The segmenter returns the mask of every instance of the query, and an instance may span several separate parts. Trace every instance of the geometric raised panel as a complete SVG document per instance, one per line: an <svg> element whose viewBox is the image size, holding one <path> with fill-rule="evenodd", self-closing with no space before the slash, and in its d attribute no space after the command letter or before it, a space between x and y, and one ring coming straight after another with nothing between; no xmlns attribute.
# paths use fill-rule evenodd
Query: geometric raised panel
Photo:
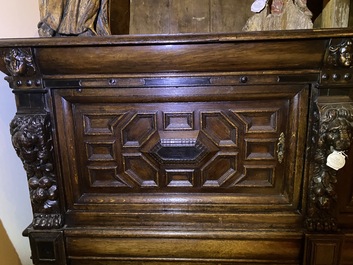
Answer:
<svg viewBox="0 0 353 265"><path fill-rule="evenodd" d="M245 139L246 160L271 160L275 159L275 147L276 139L260 139L256 138L258 139Z"/></svg>
<svg viewBox="0 0 353 265"><path fill-rule="evenodd" d="M197 164L208 154L216 147L204 144L203 145L201 134L199 131L189 131L182 134L179 132L160 131L157 138L151 139L151 143L146 143L150 145L154 144L152 148L145 151L150 154L161 164L173 164L177 163L179 164L183 163L190 164Z"/></svg>
<svg viewBox="0 0 353 265"><path fill-rule="evenodd" d="M83 117L83 123L84 131L85 135L112 135L114 125L122 118L124 114L84 114Z"/></svg>
<svg viewBox="0 0 353 265"><path fill-rule="evenodd" d="M237 168L237 159L238 153L223 153L219 152L201 169L202 187L218 187L227 186L227 184L235 182L234 176L241 174Z"/></svg>
<svg viewBox="0 0 353 265"><path fill-rule="evenodd" d="M87 140L86 145L86 149L88 161L114 161L115 157L114 150L114 145L115 141L111 142L88 142Z"/></svg>
<svg viewBox="0 0 353 265"><path fill-rule="evenodd" d="M164 115L164 130L179 130L177 131L186 130L193 130L194 127L193 114L192 112L165 112Z"/></svg>
<svg viewBox="0 0 353 265"><path fill-rule="evenodd" d="M96 167L92 166L88 166L88 172L90 183L90 187L128 187L128 186L124 180L117 174L117 167L115 166L108 167L98 166Z"/></svg>
<svg viewBox="0 0 353 265"><path fill-rule="evenodd" d="M222 111L218 111L208 112L203 111L200 113L201 117L201 121L202 131L212 139L217 146L238 146L238 128Z"/></svg>
<svg viewBox="0 0 353 265"><path fill-rule="evenodd" d="M304 265L337 265L341 264L342 250L344 243L344 234L324 234L305 234L305 240Z"/></svg>
<svg viewBox="0 0 353 265"><path fill-rule="evenodd" d="M245 110L233 110L234 114L237 116L246 123L246 133L271 132L276 132L277 130L278 109L273 109L265 108L267 109Z"/></svg>
<svg viewBox="0 0 353 265"><path fill-rule="evenodd" d="M146 188L147 187L158 187L159 183L159 178L158 169L147 160L143 155L139 154L123 154L124 162L124 172L140 187Z"/></svg>
<svg viewBox="0 0 353 265"><path fill-rule="evenodd" d="M292 199L285 200L284 195L290 194L293 174L285 171L287 161L281 164L277 161L277 145L279 133L286 130L290 119L284 119L285 115L295 113L290 108L287 98L266 102L243 101L175 102L142 102L138 104L122 103L109 104L102 110L99 103L79 104L74 108L74 121L67 136L74 135L73 145L79 166L76 173L78 177L77 200L80 194L85 193L85 199L103 196L107 193L111 196L138 195L144 193L152 196L186 194L193 196L204 194L211 196L226 193L235 200L239 197L247 198L245 203L249 205L258 200L258 196L263 193L272 197L271 201L291 201ZM92 127L87 135L86 127L88 123ZM293 151L287 150L286 155Z"/></svg>
<svg viewBox="0 0 353 265"><path fill-rule="evenodd" d="M134 116L125 126L122 130L122 136L123 146L126 147L130 146L133 147L140 147L146 139L148 139L152 134L156 132L156 113L150 113L152 114L144 113L139 113L134 115Z"/></svg>
<svg viewBox="0 0 353 265"><path fill-rule="evenodd" d="M165 172L166 170L167 187L192 187L195 185L194 180L195 182L194 175L194 169L166 169Z"/></svg>

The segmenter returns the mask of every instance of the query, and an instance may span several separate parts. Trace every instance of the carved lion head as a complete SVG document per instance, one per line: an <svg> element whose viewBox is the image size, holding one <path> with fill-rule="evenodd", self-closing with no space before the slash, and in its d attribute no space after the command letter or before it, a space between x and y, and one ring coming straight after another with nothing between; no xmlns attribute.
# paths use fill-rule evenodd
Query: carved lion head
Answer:
<svg viewBox="0 0 353 265"><path fill-rule="evenodd" d="M349 149L352 141L353 131L353 115L351 111L347 109L343 108L338 109L336 108L330 108L326 110L322 124L320 130L320 135L326 150L330 150L343 151Z"/></svg>

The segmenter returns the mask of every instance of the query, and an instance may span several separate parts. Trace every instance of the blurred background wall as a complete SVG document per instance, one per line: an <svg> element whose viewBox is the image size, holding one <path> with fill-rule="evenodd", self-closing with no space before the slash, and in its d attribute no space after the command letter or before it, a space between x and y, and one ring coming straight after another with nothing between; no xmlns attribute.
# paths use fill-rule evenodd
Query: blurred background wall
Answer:
<svg viewBox="0 0 353 265"><path fill-rule="evenodd" d="M31 265L29 242L28 239L22 236L22 232L31 222L32 216L25 171L20 160L16 155L11 143L11 139L9 131L9 123L16 113L14 97L7 83L4 79L5 75L0 72L0 220L2 224L0 228L1 235L0 236L0 255L6 254L6 257L0 257L0 261L1 265L18 265L16 258L11 251L11 246L13 246L17 253L22 265ZM0 38L12 38L37 37L37 24L39 20L39 15L38 0L0 0ZM7 260L10 256L16 260Z"/></svg>

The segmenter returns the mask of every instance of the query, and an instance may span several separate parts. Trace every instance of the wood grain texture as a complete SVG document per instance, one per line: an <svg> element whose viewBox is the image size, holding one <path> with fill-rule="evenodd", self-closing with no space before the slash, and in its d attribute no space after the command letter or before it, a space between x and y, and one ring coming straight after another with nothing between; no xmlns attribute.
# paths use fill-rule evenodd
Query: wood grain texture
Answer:
<svg viewBox="0 0 353 265"><path fill-rule="evenodd" d="M152 1L147 4L148 1L132 0L131 6L130 34L166 34L189 33L226 32L240 32L246 21L252 14L250 10L251 0L242 1L222 0L158 0Z"/></svg>
<svg viewBox="0 0 353 265"><path fill-rule="evenodd" d="M9 75L7 79L15 95L18 110L12 131L15 147L26 166L35 218L46 225L27 228L36 265L52 264L99 265L180 264L184 265L247 264L302 264L307 259L311 265L323 263L330 258L333 264L351 264L352 220L351 149L346 168L337 173L338 183L331 186L337 193L337 203L332 207L340 232L308 234L305 226L309 213L308 199L320 199L322 189L314 189L321 183L313 169L319 135L319 108L334 102L345 113L343 106L352 104L352 79L337 77L352 74L351 61L344 67L337 47L350 47L353 34L350 30L258 32L235 34L116 36L92 38L73 38L10 40L0 40L1 70ZM44 178L40 184L41 174L50 177L55 187ZM305 246L305 235L309 235L312 244ZM320 215L323 211L318 207L310 207ZM53 229L55 218L63 221ZM47 206L47 201L56 207L54 212ZM52 158L47 155L41 150L49 150ZM40 122L39 117L44 117L48 123Z"/></svg>

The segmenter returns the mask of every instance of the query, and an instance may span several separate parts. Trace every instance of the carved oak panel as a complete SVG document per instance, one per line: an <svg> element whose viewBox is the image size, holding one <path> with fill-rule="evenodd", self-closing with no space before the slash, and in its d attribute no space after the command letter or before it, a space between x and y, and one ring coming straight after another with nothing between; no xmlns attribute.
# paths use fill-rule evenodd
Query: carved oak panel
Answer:
<svg viewBox="0 0 353 265"><path fill-rule="evenodd" d="M352 83L353 33L349 31L324 30L286 32L174 36L131 36L92 38L70 38L18 40L2 40L0 47L0 70L4 72L16 98L17 112L11 124L12 143L26 170L34 218L32 224L26 231L31 241L32 255L35 264L131 264L302 264L304 254L304 264L351 264L353 243L352 226L353 209L352 150L353 124Z"/></svg>
<svg viewBox="0 0 353 265"><path fill-rule="evenodd" d="M100 97L92 97L83 90L73 96L70 90L55 90L55 105L57 109L58 131L60 145L67 147L62 158L65 182L71 183L64 190L71 196L65 196L70 210L95 209L118 211L126 206L133 207L139 200L141 194L145 194L144 203L161 202L166 195L181 199L186 193L197 201L202 203L227 194L227 201L233 205L256 205L260 203L272 202L265 207L276 209L280 207L291 209L296 207L299 190L294 190L294 183L300 183L303 166L293 162L295 154L303 146L296 146L298 134L299 120L305 116L305 101L301 100L306 91L303 86L286 88L282 95L272 99L264 99L260 101L261 93L249 98L246 93L237 101L212 101L204 102L194 101L166 102L161 98L150 104L148 98L139 103L134 103L135 99L121 101L118 94L123 91L103 90L104 97L112 98L110 103L101 104ZM109 201L121 203L110 206ZM67 155L72 159L66 160ZM244 88L236 88L240 91Z"/></svg>

